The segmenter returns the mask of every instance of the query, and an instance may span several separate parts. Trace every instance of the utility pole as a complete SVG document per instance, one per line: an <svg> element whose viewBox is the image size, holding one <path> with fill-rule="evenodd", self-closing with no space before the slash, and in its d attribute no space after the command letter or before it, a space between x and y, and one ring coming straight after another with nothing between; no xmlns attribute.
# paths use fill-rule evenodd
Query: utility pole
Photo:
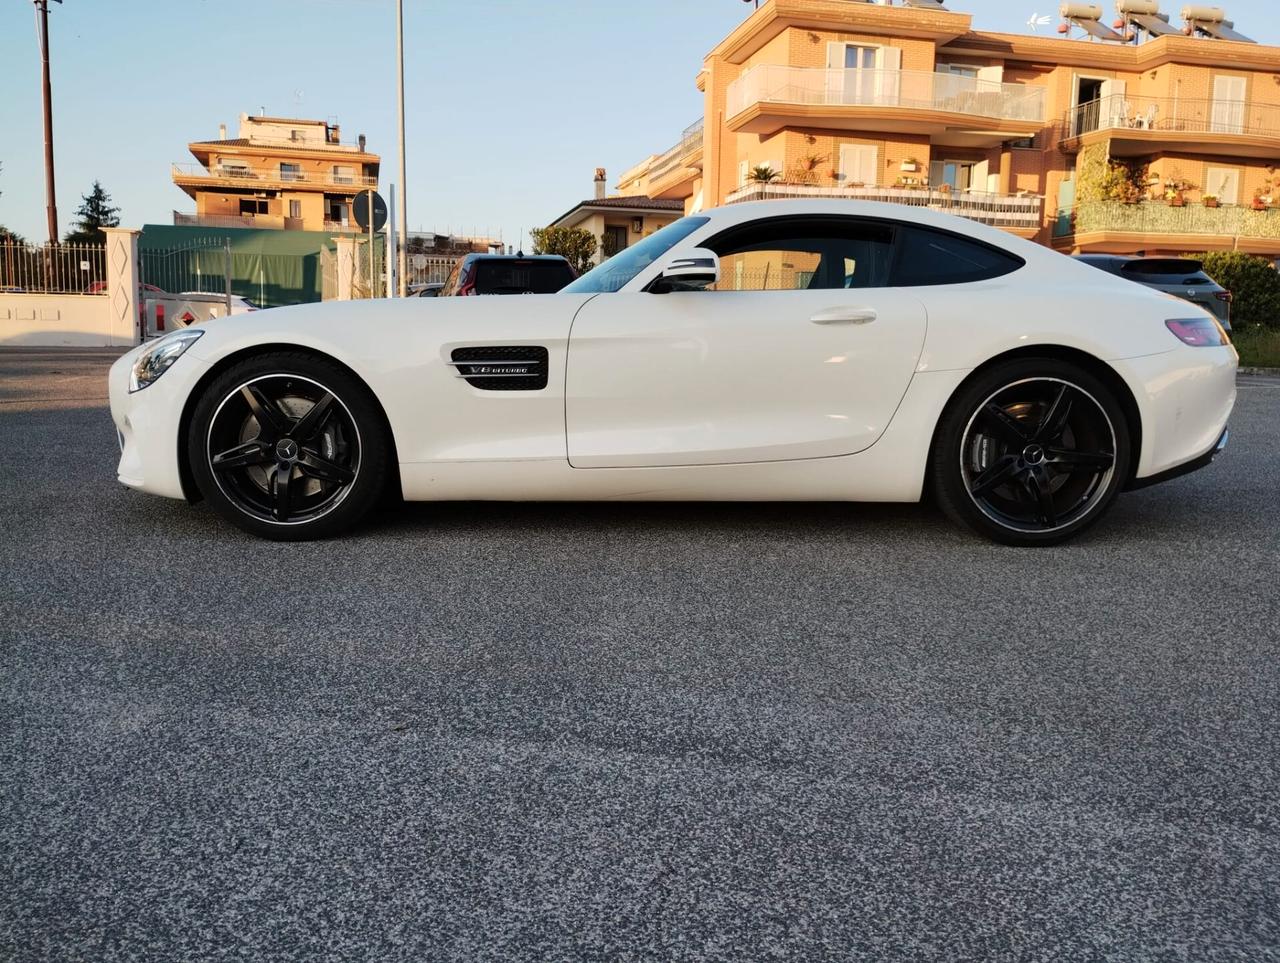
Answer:
<svg viewBox="0 0 1280 963"><path fill-rule="evenodd" d="M37 14L39 39L41 51L46 192L47 225L50 244L58 243L58 223L56 201L53 144L53 131L51 107L51 91L48 22L48 0L34 0ZM61 4L63 0L55 0Z"/></svg>
<svg viewBox="0 0 1280 963"><path fill-rule="evenodd" d="M398 249L398 296L402 298L407 296L407 188L405 138L404 74L403 0L397 0L397 44L398 66L398 138L399 160L399 227L400 233Z"/></svg>

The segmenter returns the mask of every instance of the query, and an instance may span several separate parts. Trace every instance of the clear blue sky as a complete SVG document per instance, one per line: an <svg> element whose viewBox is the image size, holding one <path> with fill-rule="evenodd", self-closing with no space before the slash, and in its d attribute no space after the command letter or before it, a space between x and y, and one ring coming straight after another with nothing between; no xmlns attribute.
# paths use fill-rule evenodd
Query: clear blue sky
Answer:
<svg viewBox="0 0 1280 963"><path fill-rule="evenodd" d="M704 54L752 9L744 0L547 0L405 1L410 228L500 232L517 244L521 230L546 223L590 194L593 168L604 165L613 179L626 167L677 142L681 130L701 114L701 96L692 83ZM170 182L169 164L191 161L185 143L216 136L220 122L235 130L240 112L339 119L345 140L365 132L371 150L383 155L383 185L395 177L394 8L392 0L68 0L51 8L55 132L60 230L66 232L78 200L97 177L113 196L127 225L171 222L171 210L193 211L193 203ZM31 0L0 0L0 63L5 64L0 118L0 223L37 241L45 235L38 55ZM973 13L977 28L1022 32L1033 12L1057 16L1058 0L950 0L950 8ZM1238 28L1262 42L1280 43L1280 23L1265 0L1225 0ZM1183 0L1165 0L1163 6L1177 17Z"/></svg>

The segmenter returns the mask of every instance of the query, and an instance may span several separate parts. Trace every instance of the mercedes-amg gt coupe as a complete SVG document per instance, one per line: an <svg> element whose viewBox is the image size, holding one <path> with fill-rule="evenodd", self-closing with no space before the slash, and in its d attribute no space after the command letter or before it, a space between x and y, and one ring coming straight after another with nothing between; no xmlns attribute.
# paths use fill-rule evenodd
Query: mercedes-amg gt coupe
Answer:
<svg viewBox="0 0 1280 963"><path fill-rule="evenodd" d="M1101 519L1118 494L1204 467L1225 445L1239 359L1224 329L1210 313L998 230L925 208L825 199L744 203L687 216L613 256L557 293L527 296L334 302L221 318L150 341L122 357L110 371L111 408L122 448L118 480L144 492L193 502L203 497L227 520L254 534L283 541L327 537L348 529L389 493L412 501L535 500L917 501L931 495L953 519L1001 543L1032 546L1059 543Z"/></svg>

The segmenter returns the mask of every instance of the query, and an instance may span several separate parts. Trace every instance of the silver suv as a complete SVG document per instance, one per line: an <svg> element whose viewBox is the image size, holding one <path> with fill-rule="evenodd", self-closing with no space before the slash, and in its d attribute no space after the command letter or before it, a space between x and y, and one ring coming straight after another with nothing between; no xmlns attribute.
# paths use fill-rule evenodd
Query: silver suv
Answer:
<svg viewBox="0 0 1280 963"><path fill-rule="evenodd" d="M1230 331L1231 292L1220 286L1204 271L1202 261L1185 258L1129 256L1106 254L1073 255L1076 259L1105 271L1183 299L1203 308L1215 316L1225 329Z"/></svg>

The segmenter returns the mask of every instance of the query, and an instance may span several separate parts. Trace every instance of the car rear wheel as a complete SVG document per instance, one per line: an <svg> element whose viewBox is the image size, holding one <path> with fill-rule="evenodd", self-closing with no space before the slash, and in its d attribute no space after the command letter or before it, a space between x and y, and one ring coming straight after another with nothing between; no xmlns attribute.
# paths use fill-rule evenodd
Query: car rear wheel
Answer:
<svg viewBox="0 0 1280 963"><path fill-rule="evenodd" d="M1079 366L1053 359L1028 358L997 365L964 387L946 411L938 430L931 460L932 483L940 505L953 519L1000 543L1027 546L1058 544L1072 537L1102 518L1128 477L1130 459L1130 436L1126 419L1111 389Z"/></svg>
<svg viewBox="0 0 1280 963"><path fill-rule="evenodd" d="M304 540L331 536L353 525L379 501L385 482L390 449L380 410L366 388L338 365L304 354L281 352L259 356L236 365L215 380L197 403L188 438L188 452L193 475L203 495L217 512L247 532L277 540Z"/></svg>

